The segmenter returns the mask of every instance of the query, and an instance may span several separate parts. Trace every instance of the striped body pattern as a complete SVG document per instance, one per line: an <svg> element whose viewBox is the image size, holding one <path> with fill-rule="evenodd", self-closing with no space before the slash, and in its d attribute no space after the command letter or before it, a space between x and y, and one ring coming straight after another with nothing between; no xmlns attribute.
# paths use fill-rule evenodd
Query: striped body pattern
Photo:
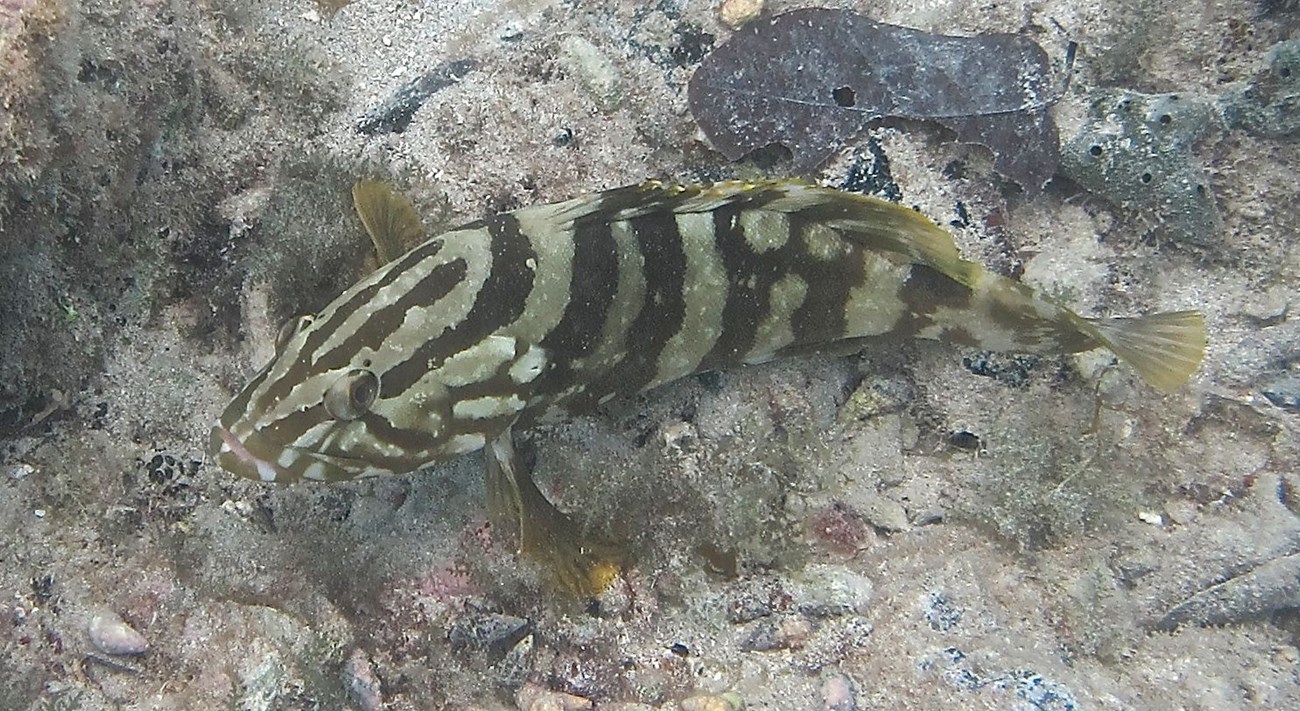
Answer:
<svg viewBox="0 0 1300 711"><path fill-rule="evenodd" d="M1036 295L1031 289L961 259L948 234L914 211L883 201L801 183L775 181L682 187L649 183L501 214L434 237L366 277L313 317L301 317L282 332L275 358L231 403L212 430L210 449L223 468L265 481L336 480L406 472L484 447L511 429L591 410L598 404L695 373L801 353L850 349L861 339L888 335L942 340L992 350L1061 354L1108 346L1162 390L1178 386L1196 368L1205 340L1199 314L1184 312L1130 320L1088 320Z"/></svg>

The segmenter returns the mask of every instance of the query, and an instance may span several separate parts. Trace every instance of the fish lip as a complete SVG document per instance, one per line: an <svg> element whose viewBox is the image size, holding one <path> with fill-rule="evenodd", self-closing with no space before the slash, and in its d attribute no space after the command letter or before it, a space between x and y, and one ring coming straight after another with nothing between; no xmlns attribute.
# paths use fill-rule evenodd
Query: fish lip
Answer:
<svg viewBox="0 0 1300 711"><path fill-rule="evenodd" d="M224 469L238 476L270 483L290 483L308 479L316 481L336 481L361 479L394 472L380 468L364 466L366 460L286 447L297 455L324 466L326 474L320 477L303 476L282 466L276 461L260 457L249 447L250 438L255 446L259 436L255 430L242 439L218 419L213 423L209 443L210 456Z"/></svg>
<svg viewBox="0 0 1300 711"><path fill-rule="evenodd" d="M246 447L244 442L218 419L213 424L211 443L214 457L222 467L233 473L240 474L266 482L282 481L283 470L274 462L257 457Z"/></svg>

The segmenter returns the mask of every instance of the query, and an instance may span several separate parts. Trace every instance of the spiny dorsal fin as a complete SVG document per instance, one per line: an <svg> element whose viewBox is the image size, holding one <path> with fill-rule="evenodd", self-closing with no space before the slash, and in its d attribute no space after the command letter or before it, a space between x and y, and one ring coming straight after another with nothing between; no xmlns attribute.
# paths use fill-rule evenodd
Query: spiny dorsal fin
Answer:
<svg viewBox="0 0 1300 711"><path fill-rule="evenodd" d="M961 283L973 285L982 269L979 265L962 259L949 233L917 211L880 199L792 180L765 180L761 181L732 181L686 186L650 181L564 202L554 206L553 220L578 224L590 219L625 220L656 212L693 213L708 212L730 204L745 209L760 209L799 215L803 220L818 221L837 230L864 249L891 252L930 266Z"/></svg>
<svg viewBox="0 0 1300 711"><path fill-rule="evenodd" d="M836 230L865 249L901 254L916 262L927 264L958 282L972 287L982 268L977 264L963 260L950 234L920 212L879 198L793 181L773 181L756 184L754 190L771 194L760 206L764 209L799 215L804 220L820 222Z"/></svg>
<svg viewBox="0 0 1300 711"><path fill-rule="evenodd" d="M377 180L359 180L353 187L354 207L374 246L376 256L380 265L388 263L424 239L424 229L419 216L410 200L394 190L388 183Z"/></svg>

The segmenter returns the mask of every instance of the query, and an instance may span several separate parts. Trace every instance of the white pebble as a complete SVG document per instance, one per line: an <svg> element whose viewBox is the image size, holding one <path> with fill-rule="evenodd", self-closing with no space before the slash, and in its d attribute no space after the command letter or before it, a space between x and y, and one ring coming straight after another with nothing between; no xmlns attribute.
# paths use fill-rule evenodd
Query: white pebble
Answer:
<svg viewBox="0 0 1300 711"><path fill-rule="evenodd" d="M764 0L722 0L717 10L718 20L729 29L735 30L756 19L762 14L765 4Z"/></svg>
<svg viewBox="0 0 1300 711"><path fill-rule="evenodd" d="M579 80L595 100L601 111L611 111L621 103L623 96L622 80L614 63L595 45L584 38L571 35L561 41L559 59L560 65Z"/></svg>
<svg viewBox="0 0 1300 711"><path fill-rule="evenodd" d="M1164 525L1164 517L1159 513L1147 511L1140 511L1136 514L1139 520L1150 525L1161 527Z"/></svg>
<svg viewBox="0 0 1300 711"><path fill-rule="evenodd" d="M101 652L112 655L137 655L145 653L150 648L147 640L114 612L105 610L95 614L89 623L88 634L92 645Z"/></svg>

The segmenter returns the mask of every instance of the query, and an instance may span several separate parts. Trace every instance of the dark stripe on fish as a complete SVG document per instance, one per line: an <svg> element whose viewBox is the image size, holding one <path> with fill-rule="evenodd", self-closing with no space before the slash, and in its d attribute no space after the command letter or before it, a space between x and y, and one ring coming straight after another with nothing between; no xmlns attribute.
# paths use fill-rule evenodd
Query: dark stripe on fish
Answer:
<svg viewBox="0 0 1300 711"><path fill-rule="evenodd" d="M262 436L277 441L295 441L313 427L323 422L330 422L334 419L326 410L323 404L318 403L303 410L292 414L277 421L260 432Z"/></svg>
<svg viewBox="0 0 1300 711"><path fill-rule="evenodd" d="M643 216L628 221L642 259L645 288L642 304L627 334L624 358L598 381L580 400L590 407L603 396L613 393L635 393L654 380L657 374L657 363L666 343L680 330L685 313L683 290L686 266L681 234L675 215L670 213Z"/></svg>
<svg viewBox="0 0 1300 711"><path fill-rule="evenodd" d="M714 245L720 256L728 281L725 304L723 309L721 334L710 351L701 362L699 370L710 370L735 363L752 348L759 324L769 311L771 287L785 273L779 259L771 257L773 253L757 254L746 240L740 218L743 209L736 205L724 205L714 211Z"/></svg>
<svg viewBox="0 0 1300 711"><path fill-rule="evenodd" d="M550 368L536 381L535 392L539 394L553 394L569 386L574 372L573 361L589 354L594 350L603 334L611 307L615 299L619 279L617 246L609 222L599 221L579 225L573 234L574 251L569 300L559 323L541 340L540 345L547 351Z"/></svg>
<svg viewBox="0 0 1300 711"><path fill-rule="evenodd" d="M248 405L254 393L265 379L275 362L273 359L272 362L268 363L237 395L221 414L220 421L223 427L229 428L234 425L235 419L242 413L248 411Z"/></svg>
<svg viewBox="0 0 1300 711"><path fill-rule="evenodd" d="M533 285L536 253L527 237L522 233L517 217L507 213L485 220L491 239L492 262L488 276L474 296L474 302L466 316L452 328L420 345L409 358L386 372L381 380L381 398L398 396L420 380L430 369L438 367L450 357L477 344L499 329L515 321L522 312Z"/></svg>
<svg viewBox="0 0 1300 711"><path fill-rule="evenodd" d="M310 361L324 343L337 335L337 330L348 317L358 310L365 308L379 291L388 286L406 271L426 259L434 257L442 248L444 240L436 239L420 245L403 256L382 274L378 280L354 294L345 302L336 307L325 322L316 321L304 345L298 350L298 357L290 371L296 377L280 377L259 400L259 405L264 408L288 395L296 383L301 382L299 374L310 371Z"/></svg>
<svg viewBox="0 0 1300 711"><path fill-rule="evenodd" d="M384 417L372 412L367 412L361 416L360 420L364 425L367 435L383 443L399 448L407 453L406 457L409 462L410 453L430 450L438 446L441 440L430 432L395 427ZM396 458L389 460L379 453L367 457L367 461L382 468L388 468L398 461ZM450 407L446 412L440 413L445 421L450 418Z"/></svg>
<svg viewBox="0 0 1300 711"><path fill-rule="evenodd" d="M911 337L933 323L933 316L938 308L964 309L970 305L973 295L971 288L946 276L941 272L925 264L913 264L898 293L898 297L908 308L892 332L902 337Z"/></svg>
<svg viewBox="0 0 1300 711"><path fill-rule="evenodd" d="M792 239L799 255L795 258L792 271L803 279L807 288L803 302L795 311L792 318L792 326L795 343L812 344L838 339L846 335L846 309L852 288L861 284L864 278L863 261L858 250L846 244L843 254L829 260L813 256L806 249L806 239L809 231L817 229L826 230L818 223L810 223L793 213L790 218Z"/></svg>
<svg viewBox="0 0 1300 711"><path fill-rule="evenodd" d="M468 266L464 258L457 258L452 261L437 265L423 278L397 300L376 310L363 325L340 345L325 354L315 367L318 371L345 367L352 364L352 360L364 347L375 351L382 345L383 340L397 331L411 308L432 306L452 292L467 276ZM386 397L387 388L383 388L379 397Z"/></svg>

